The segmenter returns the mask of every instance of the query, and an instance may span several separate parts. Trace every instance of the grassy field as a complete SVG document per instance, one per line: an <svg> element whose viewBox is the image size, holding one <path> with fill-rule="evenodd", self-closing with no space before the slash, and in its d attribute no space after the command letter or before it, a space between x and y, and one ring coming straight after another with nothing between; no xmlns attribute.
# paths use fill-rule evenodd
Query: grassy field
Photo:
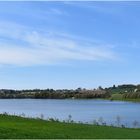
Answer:
<svg viewBox="0 0 140 140"><path fill-rule="evenodd" d="M140 102L140 99L138 98L134 99L128 98L123 98L123 94L120 94L116 93L118 94L112 94L112 95L109 99L109 100L113 100L116 101L114 100L118 101L116 100L121 101L125 101L136 102Z"/></svg>
<svg viewBox="0 0 140 140"><path fill-rule="evenodd" d="M111 98L109 99L114 100L123 100L122 95L123 94L112 94Z"/></svg>
<svg viewBox="0 0 140 140"><path fill-rule="evenodd" d="M0 115L0 138L12 138L14 139L18 138L29 139L27 138L33 139L48 138L52 139L75 138L98 138L105 139L103 138L109 139L109 138L113 139L113 138L117 139L121 138L126 139L124 138L131 139L140 138L140 129L119 128L116 128L104 126L98 126L82 124L74 124L66 123L54 122L42 121L44 120L31 119L23 118L14 116Z"/></svg>

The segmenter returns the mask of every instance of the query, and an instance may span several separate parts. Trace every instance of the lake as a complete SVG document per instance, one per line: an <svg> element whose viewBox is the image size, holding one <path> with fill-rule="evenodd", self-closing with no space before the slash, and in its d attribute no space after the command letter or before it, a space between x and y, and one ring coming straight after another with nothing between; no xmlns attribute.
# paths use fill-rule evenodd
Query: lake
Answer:
<svg viewBox="0 0 140 140"><path fill-rule="evenodd" d="M45 119L49 118L47 117L57 118L61 120L65 120L68 119L68 116L71 115L73 120L77 122L80 121L86 123L93 123L94 120L98 120L101 116L105 122L110 125L111 124L117 124L117 116L119 116L119 119L120 123L126 125L127 127L131 127L134 125L132 125L135 120L139 122L140 122L140 103L127 102L119 101L99 100L95 100L90 99L90 100L86 99L80 100L82 99L73 99L75 100L69 99L0 99L0 113L7 112L10 114L15 114L19 115L23 113L28 117L39 117L42 113Z"/></svg>

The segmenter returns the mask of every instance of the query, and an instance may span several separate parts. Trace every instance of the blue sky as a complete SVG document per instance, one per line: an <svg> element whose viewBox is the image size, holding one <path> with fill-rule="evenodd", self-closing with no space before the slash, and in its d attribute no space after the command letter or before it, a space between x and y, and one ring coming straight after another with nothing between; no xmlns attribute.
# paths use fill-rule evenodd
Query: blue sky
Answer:
<svg viewBox="0 0 140 140"><path fill-rule="evenodd" d="M61 2L53 2L45 1L43 2L0 2L0 88L20 89L47 88L56 88L54 89L66 88L70 89L79 87L88 88L95 88L99 86L107 87L116 84L140 84L140 66L139 64L140 56L140 2L93 2L95 1L87 2L67 2L69 1Z"/></svg>

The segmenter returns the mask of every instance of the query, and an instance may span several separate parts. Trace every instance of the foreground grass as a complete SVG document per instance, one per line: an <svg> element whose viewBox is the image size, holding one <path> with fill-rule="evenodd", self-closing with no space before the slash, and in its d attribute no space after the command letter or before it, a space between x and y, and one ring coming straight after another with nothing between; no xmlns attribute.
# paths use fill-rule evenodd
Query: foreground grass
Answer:
<svg viewBox="0 0 140 140"><path fill-rule="evenodd" d="M125 138L129 139L140 138L140 129L119 128L116 128L104 126L97 126L82 124L78 124L54 122L50 122L41 120L33 119L29 119L15 116L1 115L0 116L0 138L4 138L17 139L15 138L29 139L27 138L33 139L48 138L53 139L58 138L56 139L61 139L66 138L64 139L71 138L100 138L105 139L103 138L109 139L109 138L113 139L113 138L117 139L121 138L125 139Z"/></svg>

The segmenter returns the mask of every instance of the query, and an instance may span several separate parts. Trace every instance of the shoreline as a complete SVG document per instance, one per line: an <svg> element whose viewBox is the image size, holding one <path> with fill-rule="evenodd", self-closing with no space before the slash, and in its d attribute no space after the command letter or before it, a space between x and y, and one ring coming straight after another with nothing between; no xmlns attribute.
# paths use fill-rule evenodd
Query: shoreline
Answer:
<svg viewBox="0 0 140 140"><path fill-rule="evenodd" d="M13 100L14 99L20 99L18 100L22 99L20 100L25 99L30 99L43 100L102 100L115 101L131 102L136 103L140 103L140 99L117 99L103 98L74 98L76 99L70 98L62 98L64 99L58 98L0 98L0 100L4 100L9 99Z"/></svg>

